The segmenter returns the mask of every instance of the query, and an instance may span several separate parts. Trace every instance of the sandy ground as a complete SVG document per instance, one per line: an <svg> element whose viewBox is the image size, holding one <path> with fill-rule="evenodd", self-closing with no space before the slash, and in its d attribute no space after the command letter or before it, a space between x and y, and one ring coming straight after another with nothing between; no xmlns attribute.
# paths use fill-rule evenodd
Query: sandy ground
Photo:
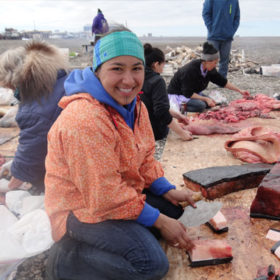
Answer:
<svg viewBox="0 0 280 280"><path fill-rule="evenodd" d="M252 37L244 38L238 37L233 42L232 49L244 50L246 59L256 62L260 65L280 64L280 37L271 37L261 38ZM266 77L259 74L249 74L245 75L241 68L240 70L228 73L228 80L240 88L248 90L254 95L258 93L263 93L272 96L276 93L280 93L280 77ZM44 279L45 272L44 268L48 251L35 257L28 259L19 267L14 280L26 280L35 279L40 280ZM92 52L91 49L87 54L81 45L89 42L86 40L74 40L51 40L50 42L62 48L69 48L69 52L76 52L80 54L75 58L70 59L71 68L83 68L92 63ZM193 48L203 44L205 38L198 37L176 38L147 38L141 38L143 43L148 42L160 48L165 52L166 46L174 47L184 45ZM27 42L25 41L0 40L0 53L10 48L21 46ZM229 100L240 98L240 94L223 89L218 88L214 85L209 85L207 92L214 89L218 90L226 95ZM164 141L157 143L157 157L159 160L164 145Z"/></svg>

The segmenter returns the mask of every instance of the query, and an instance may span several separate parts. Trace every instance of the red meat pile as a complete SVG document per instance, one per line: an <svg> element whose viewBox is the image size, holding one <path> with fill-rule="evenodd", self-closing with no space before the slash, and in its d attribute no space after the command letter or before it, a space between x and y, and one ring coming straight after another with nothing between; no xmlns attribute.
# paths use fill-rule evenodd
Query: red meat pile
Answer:
<svg viewBox="0 0 280 280"><path fill-rule="evenodd" d="M262 94L258 94L252 99L239 99L231 102L227 107L221 108L216 111L208 111L199 115L198 118L205 120L214 119L223 121L227 123L240 122L238 121L244 120L248 118L255 117L266 118L270 118L269 113L270 111L280 109L280 101Z"/></svg>

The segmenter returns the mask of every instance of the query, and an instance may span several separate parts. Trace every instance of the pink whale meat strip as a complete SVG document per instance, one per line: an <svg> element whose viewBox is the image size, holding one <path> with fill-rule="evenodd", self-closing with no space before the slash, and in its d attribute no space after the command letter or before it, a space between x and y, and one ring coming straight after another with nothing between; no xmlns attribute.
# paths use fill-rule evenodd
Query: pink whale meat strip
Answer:
<svg viewBox="0 0 280 280"><path fill-rule="evenodd" d="M251 163L275 163L280 157L280 133L276 133L267 128L261 127L250 127L240 131L239 133L233 135L231 139L225 142L225 149L233 154L237 158L243 161Z"/></svg>
<svg viewBox="0 0 280 280"><path fill-rule="evenodd" d="M228 224L227 226L227 221L225 217L222 213L221 211L218 211L216 215L208 222L212 228L216 231L220 231L227 228Z"/></svg>
<svg viewBox="0 0 280 280"><path fill-rule="evenodd" d="M280 241L280 230L274 229L270 228L272 229L269 229L268 234L267 232L266 238L274 241Z"/></svg>
<svg viewBox="0 0 280 280"><path fill-rule="evenodd" d="M195 246L192 250L188 252L191 262L191 266L210 265L223 263L228 262L232 260L232 247L224 240L206 240L196 239L198 240L193 240L193 242Z"/></svg>

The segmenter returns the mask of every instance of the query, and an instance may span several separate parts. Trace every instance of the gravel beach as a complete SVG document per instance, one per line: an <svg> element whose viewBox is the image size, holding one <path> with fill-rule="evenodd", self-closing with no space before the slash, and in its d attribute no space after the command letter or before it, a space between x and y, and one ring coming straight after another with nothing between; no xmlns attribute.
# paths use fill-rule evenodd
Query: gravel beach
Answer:
<svg viewBox="0 0 280 280"><path fill-rule="evenodd" d="M254 62L260 66L265 65L280 64L280 37L237 37L233 42L232 49L244 50L245 58ZM268 77L257 74L245 74L243 69L228 73L228 80L235 85L242 89L247 90L253 95L261 93L272 96L276 93L280 93L280 77ZM43 253L28 259L23 262L14 273L14 276L9 278L11 280L40 280L45 279L45 265L48 252ZM92 63L92 51L87 52L82 48L82 44L89 43L85 40L70 39L66 40L56 40L48 41L62 48L69 48L69 52L77 52L78 56L70 59L71 68L84 68ZM164 52L168 45L173 48L179 46L186 46L193 48L203 44L206 38L198 37L178 37L170 38L160 37L156 38L152 37L141 38L143 43L150 42L153 46L160 47ZM239 94L228 90L219 88L215 85L211 84L204 93L208 92L215 89L224 94L229 101L242 97ZM26 41L6 40L0 40L0 53L10 48L23 45ZM161 140L156 142L156 153L155 157L160 160L162 152L164 148L165 140Z"/></svg>

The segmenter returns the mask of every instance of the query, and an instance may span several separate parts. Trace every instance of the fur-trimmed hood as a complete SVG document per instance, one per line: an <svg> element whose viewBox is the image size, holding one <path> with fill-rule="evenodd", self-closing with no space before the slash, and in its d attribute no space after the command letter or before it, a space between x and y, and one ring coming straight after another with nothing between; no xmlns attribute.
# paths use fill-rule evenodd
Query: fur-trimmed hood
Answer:
<svg viewBox="0 0 280 280"><path fill-rule="evenodd" d="M22 67L22 73L20 79L20 83L19 88L21 97L23 101L28 101L32 96L33 98L45 96L51 93L55 84L57 79L58 71L62 69L66 70L67 68L66 58L60 50L56 47L52 45L47 44L43 42L32 42L25 46L26 54Z"/></svg>
<svg viewBox="0 0 280 280"><path fill-rule="evenodd" d="M27 43L24 47L20 47L8 50L0 55L0 85L14 90L19 89L20 97L22 102L30 102L34 100L39 100L43 97L47 97L52 92L57 79L58 71L63 70L67 71L68 68L66 56L55 46L42 41L32 41Z"/></svg>

